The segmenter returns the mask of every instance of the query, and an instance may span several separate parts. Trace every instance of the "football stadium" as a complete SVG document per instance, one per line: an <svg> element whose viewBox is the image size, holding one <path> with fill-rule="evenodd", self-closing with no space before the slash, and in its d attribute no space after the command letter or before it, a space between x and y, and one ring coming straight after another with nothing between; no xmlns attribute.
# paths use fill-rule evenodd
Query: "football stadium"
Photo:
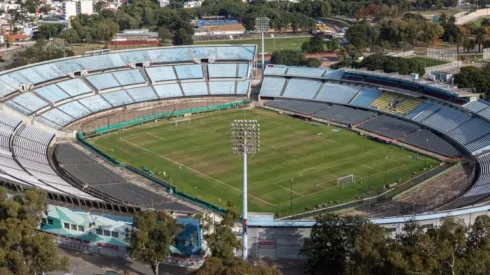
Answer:
<svg viewBox="0 0 490 275"><path fill-rule="evenodd" d="M333 211L359 211L370 214L374 222L388 228L396 234L410 218L435 227L442 216L458 216L471 222L473 214L487 212L489 207L480 205L490 194L490 103L479 99L477 94L408 77L361 70L343 69L337 70L269 65L258 75L255 45L233 45L166 47L120 51L96 51L77 56L33 64L2 72L0 76L0 183L13 193L32 188L44 189L48 194L51 203L41 230L58 235L57 243L79 250L118 256L125 255L124 235L131 222L126 216L143 209L169 212L180 218L179 222L192 228L175 243L171 255L186 255L191 266L202 260L201 241L198 221L189 218L197 212L222 214L227 201L234 201L237 209L241 209L242 187L242 159L232 153L231 124L236 120L253 120L260 124L260 151L248 157L249 254L280 258L297 258L300 244L296 239L306 236L316 214Z"/></svg>

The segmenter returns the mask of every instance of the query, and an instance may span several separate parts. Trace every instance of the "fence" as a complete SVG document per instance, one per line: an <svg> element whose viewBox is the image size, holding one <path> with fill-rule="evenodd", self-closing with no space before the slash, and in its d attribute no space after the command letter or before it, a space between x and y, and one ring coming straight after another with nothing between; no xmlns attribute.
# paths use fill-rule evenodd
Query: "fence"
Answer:
<svg viewBox="0 0 490 275"><path fill-rule="evenodd" d="M77 134L77 139L83 146L99 155L107 161L115 166L125 168L167 189L168 193L177 197L178 198L192 203L224 216L224 209L215 205L204 201L185 193L181 192L174 186L162 180L156 178L130 165L122 164L102 151L88 143L85 139L86 136L95 136L106 132L139 124L158 119L174 116L181 116L185 114L208 112L241 107L249 105L250 101L240 101L231 103L187 109L169 112L161 113L131 120L126 122L118 123L99 128L86 135L86 133L81 132Z"/></svg>
<svg viewBox="0 0 490 275"><path fill-rule="evenodd" d="M460 68L462 64L462 62L460 61L456 61L450 63L444 64L428 67L425 68L426 75L430 73L430 72L439 71L450 71L455 73L459 73Z"/></svg>

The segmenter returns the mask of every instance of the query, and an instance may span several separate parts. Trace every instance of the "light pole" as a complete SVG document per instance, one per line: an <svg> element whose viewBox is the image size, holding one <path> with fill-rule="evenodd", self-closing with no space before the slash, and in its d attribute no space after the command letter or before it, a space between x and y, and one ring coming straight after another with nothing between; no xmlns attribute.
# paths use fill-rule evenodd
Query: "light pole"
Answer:
<svg viewBox="0 0 490 275"><path fill-rule="evenodd" d="M270 19L267 17L257 17L255 20L255 27L256 31L261 33L262 54L262 63L261 61L262 69L262 76L265 69L265 60L264 55L265 50L264 41L264 32L267 32L269 29L269 25Z"/></svg>
<svg viewBox="0 0 490 275"><path fill-rule="evenodd" d="M248 244L247 235L247 211L248 213L247 204L247 154L256 154L260 149L260 126L257 122L257 120L234 120L231 126L231 143L232 153L239 156L242 156L243 160L243 191L242 214L243 223L242 227L242 259L246 260L248 253L247 248Z"/></svg>

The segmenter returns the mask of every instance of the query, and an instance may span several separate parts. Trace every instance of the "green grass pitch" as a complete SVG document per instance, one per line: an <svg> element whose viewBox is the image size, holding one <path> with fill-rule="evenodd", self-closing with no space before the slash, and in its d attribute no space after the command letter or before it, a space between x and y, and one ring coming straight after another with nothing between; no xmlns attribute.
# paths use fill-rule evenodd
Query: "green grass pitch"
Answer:
<svg viewBox="0 0 490 275"><path fill-rule="evenodd" d="M310 37L295 37L291 38L273 38L275 39L270 38L264 39L265 53L271 53L275 50L287 49L290 50L301 50L302 44L310 39ZM261 53L261 40L257 39L245 40L238 39L236 40L214 41L197 42L194 44L201 45L206 45L229 44L238 45L249 44L253 44L257 45L257 54Z"/></svg>
<svg viewBox="0 0 490 275"><path fill-rule="evenodd" d="M92 138L89 142L121 162L130 164L138 168L143 164L153 170L156 176L162 178L164 170L169 177L168 182L176 186L182 191L211 203L224 207L227 200L234 200L238 211L241 206L242 174L242 161L231 153L230 138L230 123L235 119L257 119L261 126L261 152L249 158L248 172L249 211L274 212L282 216L290 214L290 203L292 194L293 213L299 213L330 201L345 202L353 200L369 191L374 192L385 184L385 168L387 184L399 179L408 180L413 172L420 174L424 166L425 157L398 147L375 142L354 132L326 124L310 123L271 111L256 108L252 110L233 110L193 115L190 122L175 125L167 120L135 127ZM337 178L353 174L357 177L357 183L343 189L337 186ZM428 158L427 165L437 165L439 161Z"/></svg>
<svg viewBox="0 0 490 275"><path fill-rule="evenodd" d="M410 57L410 59L419 61L427 67L435 66L449 63L450 62L435 59L423 57Z"/></svg>

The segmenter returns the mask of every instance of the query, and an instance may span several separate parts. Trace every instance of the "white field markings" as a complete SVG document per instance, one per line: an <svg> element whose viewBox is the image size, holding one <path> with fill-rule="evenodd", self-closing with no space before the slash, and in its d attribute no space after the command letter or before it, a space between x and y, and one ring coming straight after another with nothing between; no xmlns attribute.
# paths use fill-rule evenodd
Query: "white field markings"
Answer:
<svg viewBox="0 0 490 275"><path fill-rule="evenodd" d="M122 138L119 138L120 140L140 149L146 151L173 163L192 171L197 174L210 179L216 182L224 185L228 187L241 193L243 191L239 189L219 180L212 177L199 171L180 163L176 161L166 157L163 155L154 152L148 149L135 144ZM259 201L267 204L271 206L276 206L276 205L250 194L249 195L249 196Z"/></svg>
<svg viewBox="0 0 490 275"><path fill-rule="evenodd" d="M321 187L324 190L315 191L317 192L307 193L309 194L302 196L304 197L299 197L293 198L292 201L298 200L303 198L307 198L316 194L324 192L337 187L335 184L334 186L328 187ZM361 177L358 179L362 180L369 177L372 177L381 173L384 173L384 170L377 173L371 174L369 176ZM386 170L386 172L391 172L389 171L395 170L403 166L404 165L400 165ZM320 185L336 181L335 179L333 180L331 180L320 183ZM289 201L285 201L278 203L278 205L282 204L286 202L290 202L291 200L287 200ZM316 185L319 187L321 186Z"/></svg>

